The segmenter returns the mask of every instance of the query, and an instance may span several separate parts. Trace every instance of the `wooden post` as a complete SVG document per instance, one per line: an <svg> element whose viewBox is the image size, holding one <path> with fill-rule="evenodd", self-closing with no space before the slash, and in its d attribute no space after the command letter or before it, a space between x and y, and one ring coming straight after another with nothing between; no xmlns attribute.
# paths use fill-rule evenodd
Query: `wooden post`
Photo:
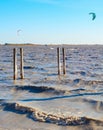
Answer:
<svg viewBox="0 0 103 130"><path fill-rule="evenodd" d="M66 69L65 56L65 50L66 49L62 48L63 60L63 74L66 74Z"/></svg>
<svg viewBox="0 0 103 130"><path fill-rule="evenodd" d="M60 48L58 46L57 51L57 58L58 70L58 74L59 76L61 72L60 71Z"/></svg>
<svg viewBox="0 0 103 130"><path fill-rule="evenodd" d="M14 47L13 52L13 69L14 73L13 77L14 81L17 77L17 60L16 53L16 49Z"/></svg>
<svg viewBox="0 0 103 130"><path fill-rule="evenodd" d="M20 78L23 79L24 77L23 64L23 48L20 48Z"/></svg>

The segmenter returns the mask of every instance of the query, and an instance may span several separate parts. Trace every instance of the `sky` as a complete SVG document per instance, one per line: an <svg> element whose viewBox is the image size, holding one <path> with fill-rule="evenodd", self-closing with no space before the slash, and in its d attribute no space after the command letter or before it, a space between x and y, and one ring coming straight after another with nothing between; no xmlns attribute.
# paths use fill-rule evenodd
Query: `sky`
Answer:
<svg viewBox="0 0 103 130"><path fill-rule="evenodd" d="M0 0L0 44L9 43L27 43L46 44L103 44L103 0ZM96 15L96 19L92 20L92 15L88 14L93 11Z"/></svg>

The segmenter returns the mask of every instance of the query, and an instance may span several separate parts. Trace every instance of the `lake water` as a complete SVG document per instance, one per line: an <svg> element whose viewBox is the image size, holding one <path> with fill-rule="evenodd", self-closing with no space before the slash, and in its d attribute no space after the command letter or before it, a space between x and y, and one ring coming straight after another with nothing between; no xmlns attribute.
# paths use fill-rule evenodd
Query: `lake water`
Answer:
<svg viewBox="0 0 103 130"><path fill-rule="evenodd" d="M60 58L61 62L61 74L62 75L58 76L57 62L57 46L52 45L44 46L37 45L33 46L31 45L19 46L1 45L0 48L0 116L0 129L10 129L17 130L28 129L28 130L32 129L57 130L71 129L96 130L103 130L103 45L74 45L76 46L70 45L60 45L61 50L61 54ZM29 123L29 118L33 122L38 124L34 127L26 125L25 123L25 128L21 126L19 121L14 129L12 122L11 125L7 123L12 113L16 114L15 119L18 114L22 118L23 115L27 116L23 119ZM17 54L18 76L16 80L13 80L13 48L17 48ZM23 49L24 55L24 78L22 81L20 78L20 47L24 48ZM62 47L66 48L65 49L66 58L66 75L63 75L62 70ZM5 114L9 113L8 118ZM5 120L5 125L3 124Z"/></svg>

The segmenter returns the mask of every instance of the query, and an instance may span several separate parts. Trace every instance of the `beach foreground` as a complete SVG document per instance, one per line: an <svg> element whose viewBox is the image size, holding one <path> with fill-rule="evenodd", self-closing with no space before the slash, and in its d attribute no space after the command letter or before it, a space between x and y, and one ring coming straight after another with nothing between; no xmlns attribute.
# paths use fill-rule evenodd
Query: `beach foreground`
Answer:
<svg viewBox="0 0 103 130"><path fill-rule="evenodd" d="M58 46L54 45L34 45L36 46L31 45L21 46L5 45L1 45L0 48L0 130L64 130L68 129L77 130L102 130L103 128L103 67L103 45L69 45L59 46L61 48L64 47L66 55L65 60L66 58L66 75L63 75L61 71L61 75L58 77L57 62L57 48ZM17 48L18 79L13 80L13 48ZM23 65L24 71L24 78L22 81L20 78L20 57L19 48L22 47L24 51L24 67ZM61 69L62 71L62 52L61 54Z"/></svg>

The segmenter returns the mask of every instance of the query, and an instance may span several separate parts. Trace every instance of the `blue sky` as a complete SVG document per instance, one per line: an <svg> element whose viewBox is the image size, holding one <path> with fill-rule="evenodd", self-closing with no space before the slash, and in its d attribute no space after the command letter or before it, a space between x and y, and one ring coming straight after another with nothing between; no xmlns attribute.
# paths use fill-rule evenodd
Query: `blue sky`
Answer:
<svg viewBox="0 0 103 130"><path fill-rule="evenodd" d="M103 0L0 0L0 43L29 43L50 44L55 44L53 43L62 44L102 44L103 42ZM96 19L92 21L92 15L89 15L89 12L95 12L96 14Z"/></svg>

